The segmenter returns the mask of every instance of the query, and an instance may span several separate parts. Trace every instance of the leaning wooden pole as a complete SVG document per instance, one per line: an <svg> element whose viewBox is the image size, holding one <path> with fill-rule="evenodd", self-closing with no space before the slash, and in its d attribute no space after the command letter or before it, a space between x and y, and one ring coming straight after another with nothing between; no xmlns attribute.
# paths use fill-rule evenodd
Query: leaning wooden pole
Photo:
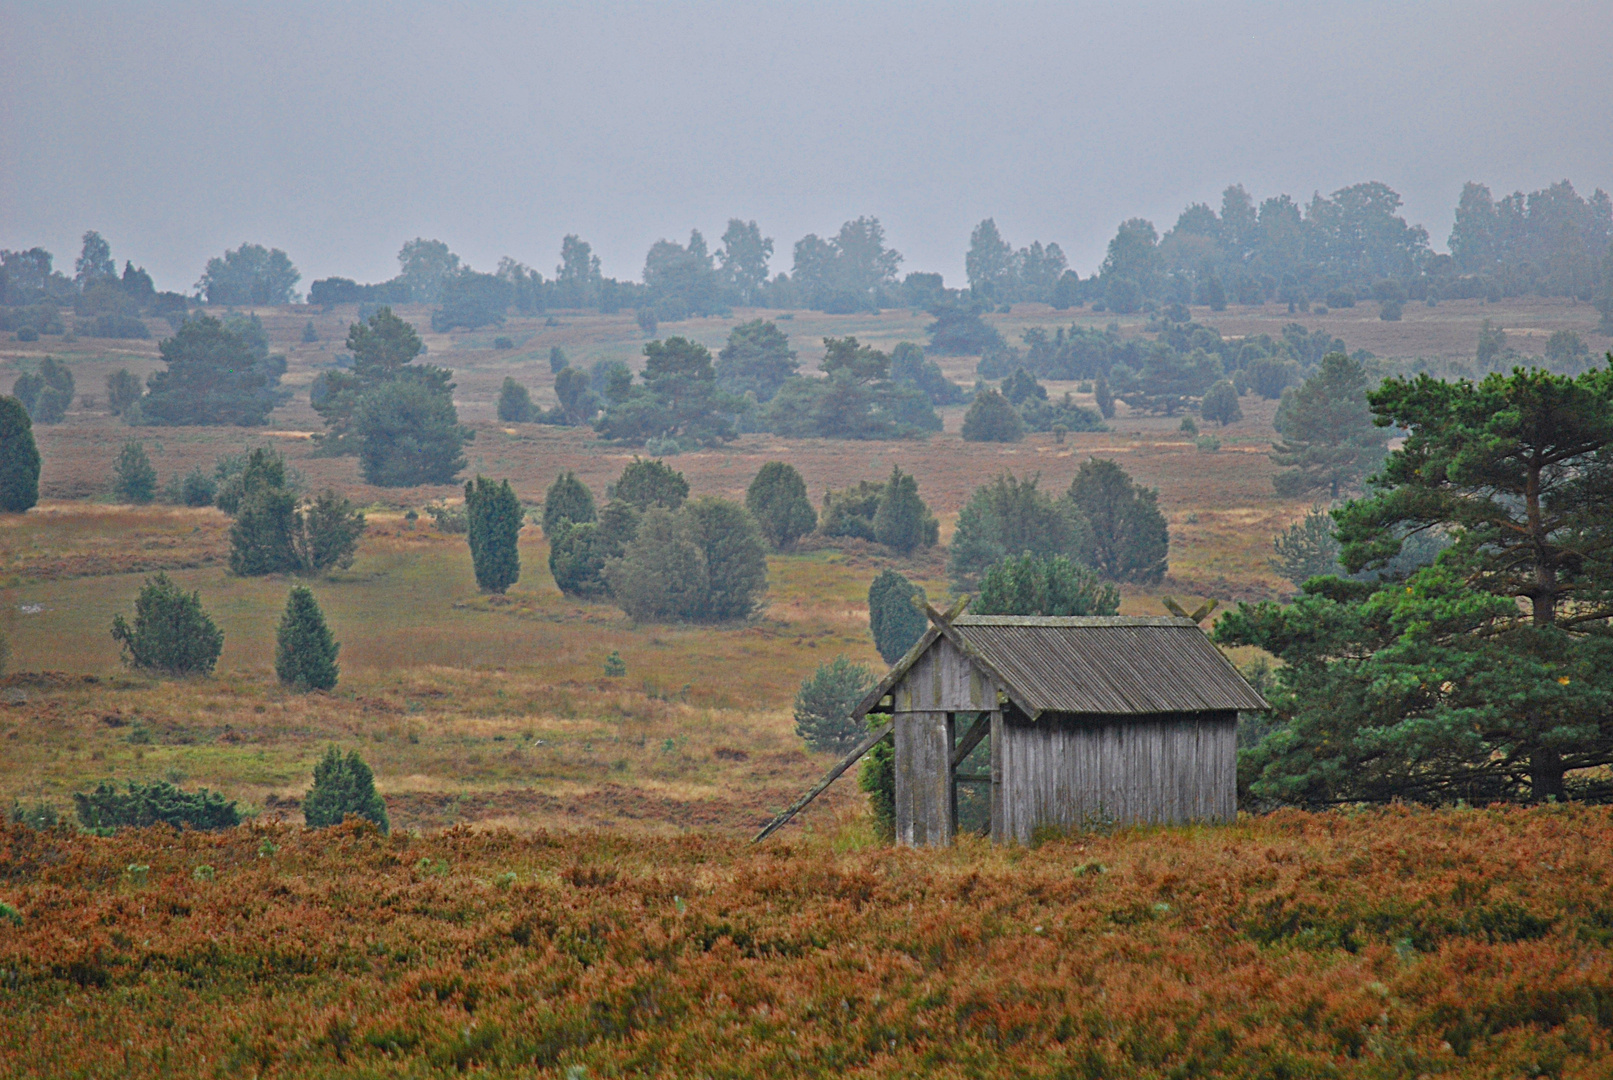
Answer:
<svg viewBox="0 0 1613 1080"><path fill-rule="evenodd" d="M826 789L854 763L876 745L891 736L894 725L888 723L872 733L834 767L813 787L792 805L774 819L753 838L753 843L759 842L787 823L808 804Z"/></svg>

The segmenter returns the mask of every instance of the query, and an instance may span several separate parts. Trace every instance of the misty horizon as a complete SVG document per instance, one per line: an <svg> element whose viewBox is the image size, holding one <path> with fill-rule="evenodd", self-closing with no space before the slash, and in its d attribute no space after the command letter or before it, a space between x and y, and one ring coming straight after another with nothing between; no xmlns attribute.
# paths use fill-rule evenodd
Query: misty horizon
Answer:
<svg viewBox="0 0 1613 1080"><path fill-rule="evenodd" d="M1164 233L1189 203L1218 204L1223 187L1241 182L1255 199L1286 193L1302 204L1357 182L1380 180L1404 197L1401 213L1443 251L1462 183L1477 180L1500 196L1569 179L1583 195L1612 186L1613 140L1603 119L1613 80L1602 59L1613 40L1613 14L1585 5L1536 10L1521 24L1496 5L1360 6L1276 25L1265 7L1025 8L745 8L729 6L439 10L420 6L215 11L182 3L154 9L93 4L37 9L5 4L0 248L44 246L69 265L85 230L99 230L117 258L149 268L159 288L190 292L209 258L246 241L286 250L307 284L334 275L372 283L396 275L398 248L415 237L440 239L479 271L509 255L549 276L568 232L591 243L607 277L638 281L649 246L700 230L713 245L730 217L756 221L774 242L771 272L789 271L793 243L862 215L878 216L905 272L931 271L960 286L971 229L990 216L1013 245L1056 242L1083 278L1094 272L1119 222L1142 216Z"/></svg>

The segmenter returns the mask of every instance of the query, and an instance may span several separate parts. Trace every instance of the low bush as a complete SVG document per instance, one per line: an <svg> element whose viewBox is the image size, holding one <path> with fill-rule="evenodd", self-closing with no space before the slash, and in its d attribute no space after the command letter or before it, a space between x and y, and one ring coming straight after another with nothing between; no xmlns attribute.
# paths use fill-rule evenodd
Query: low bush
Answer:
<svg viewBox="0 0 1613 1080"><path fill-rule="evenodd" d="M79 822L85 829L106 834L123 827L144 827L160 824L197 829L231 829L241 822L236 803L204 788L194 792L186 792L162 780L147 784L130 781L122 792L109 782L103 782L89 793L75 793L73 797Z"/></svg>

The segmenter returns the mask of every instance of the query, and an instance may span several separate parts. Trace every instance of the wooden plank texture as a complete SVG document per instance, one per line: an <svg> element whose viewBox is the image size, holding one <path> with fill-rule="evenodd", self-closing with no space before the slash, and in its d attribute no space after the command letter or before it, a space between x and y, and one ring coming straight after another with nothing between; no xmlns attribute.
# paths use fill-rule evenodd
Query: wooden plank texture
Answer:
<svg viewBox="0 0 1613 1080"><path fill-rule="evenodd" d="M993 836L1027 843L1038 826L1078 828L1107 823L1173 823L1234 820L1236 813L1236 714L1228 712L1142 717L1071 717L1045 713L1037 722L1003 722L1001 738L993 731L993 775L1001 778L993 786Z"/></svg>
<svg viewBox="0 0 1613 1080"><path fill-rule="evenodd" d="M910 846L945 846L951 843L954 831L954 801L950 759L954 739L952 716L945 711L897 712L893 717L895 740L895 794L896 832L898 843Z"/></svg>

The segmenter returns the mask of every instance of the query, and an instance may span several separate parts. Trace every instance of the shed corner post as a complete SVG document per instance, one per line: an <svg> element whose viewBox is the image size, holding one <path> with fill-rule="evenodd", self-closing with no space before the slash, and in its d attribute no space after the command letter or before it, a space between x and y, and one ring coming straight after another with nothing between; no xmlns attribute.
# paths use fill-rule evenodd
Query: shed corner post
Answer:
<svg viewBox="0 0 1613 1080"><path fill-rule="evenodd" d="M1004 843L1008 836L1004 812L1005 807L1003 785L1004 762L1003 713L1000 706L990 712L990 834L994 844Z"/></svg>

